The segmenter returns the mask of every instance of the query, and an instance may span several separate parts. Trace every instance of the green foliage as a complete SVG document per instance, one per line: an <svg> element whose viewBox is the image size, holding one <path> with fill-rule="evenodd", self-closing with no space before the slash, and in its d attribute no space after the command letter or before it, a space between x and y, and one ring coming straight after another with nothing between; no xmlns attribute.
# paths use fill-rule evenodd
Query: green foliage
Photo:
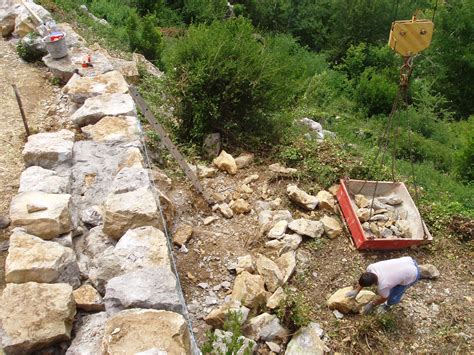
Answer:
<svg viewBox="0 0 474 355"><path fill-rule="evenodd" d="M209 24L216 20L222 20L226 16L228 9L226 0L184 0L184 5L182 10L183 18L186 23L205 23Z"/></svg>
<svg viewBox="0 0 474 355"><path fill-rule="evenodd" d="M427 70L435 79L436 89L446 97L451 102L451 106L456 112L458 117L467 117L474 112L474 92L472 89L472 79L474 76L474 42L472 39L474 36L474 2L466 0L455 0L445 2L440 6L436 18L436 23L435 32L433 38L432 50L427 54L431 57L430 66Z"/></svg>
<svg viewBox="0 0 474 355"><path fill-rule="evenodd" d="M250 342L246 349L242 349L244 342L244 338L241 338L242 334L241 326L242 322L242 313L230 311L227 315L223 328L226 331L231 333L230 337L225 337L223 340L223 344L226 351L223 352L215 348L215 343L218 339L214 333L210 331L207 332L207 338L201 349L202 353L205 354L232 355L239 353L246 355L252 355L252 346Z"/></svg>
<svg viewBox="0 0 474 355"><path fill-rule="evenodd" d="M390 112L394 98L398 89L397 85L387 80L387 76L382 73L378 72L373 68L369 68L364 70L354 91L354 98L360 108L370 116L376 114L384 113L387 114Z"/></svg>
<svg viewBox="0 0 474 355"><path fill-rule="evenodd" d="M17 54L24 60L27 62L34 62L40 60L44 55L44 53L35 49L33 46L29 46L25 45L24 41L32 41L39 36L38 35L37 33L32 32L28 34L23 39L19 41L16 47Z"/></svg>
<svg viewBox="0 0 474 355"><path fill-rule="evenodd" d="M305 303L303 298L301 294L287 290L285 292L286 296L281 300L276 311L276 314L280 321L282 325L291 331L295 331L300 328L308 325L311 320L309 314L309 306Z"/></svg>
<svg viewBox="0 0 474 355"><path fill-rule="evenodd" d="M154 15L147 15L141 19L134 13L132 13L127 22L127 30L129 38L129 43L131 51L137 51L143 54L148 60L159 60L162 49L163 41L162 35L156 25L156 19Z"/></svg>
<svg viewBox="0 0 474 355"><path fill-rule="evenodd" d="M170 76L170 87L180 123L179 135L182 139L200 142L204 134L218 130L235 142L259 143L276 141L280 135L281 127L286 124L281 118L271 114L291 104L299 93L306 88L306 84L318 69L325 65L321 58L310 54L296 44L294 40L286 36L262 39L254 35L254 27L241 17L223 22L214 22L210 26L198 25L190 26L185 36L178 39L173 47L168 49L164 59ZM258 137L257 141L251 140Z"/></svg>

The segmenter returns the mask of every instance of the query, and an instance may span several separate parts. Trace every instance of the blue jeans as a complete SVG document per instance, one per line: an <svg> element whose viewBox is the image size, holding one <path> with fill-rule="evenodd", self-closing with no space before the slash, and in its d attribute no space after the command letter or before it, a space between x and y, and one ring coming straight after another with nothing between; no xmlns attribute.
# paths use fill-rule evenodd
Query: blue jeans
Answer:
<svg viewBox="0 0 474 355"><path fill-rule="evenodd" d="M393 304L398 304L401 300L406 290L413 285L419 281L420 277L420 272L417 264L415 260L413 259L414 264L416 267L417 271L417 275L416 280L412 283L408 285L398 285L391 289L387 302L386 302L388 306L395 305Z"/></svg>

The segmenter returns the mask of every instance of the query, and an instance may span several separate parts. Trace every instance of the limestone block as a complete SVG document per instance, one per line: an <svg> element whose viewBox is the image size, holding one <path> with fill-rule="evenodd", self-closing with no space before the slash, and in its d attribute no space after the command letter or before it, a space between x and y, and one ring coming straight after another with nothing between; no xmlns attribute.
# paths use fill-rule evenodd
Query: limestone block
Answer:
<svg viewBox="0 0 474 355"><path fill-rule="evenodd" d="M71 195L67 194L51 194L35 191L19 193L12 200L10 208L10 216L13 226L25 228L28 233L44 239L49 240L69 232L74 229L71 207Z"/></svg>
<svg viewBox="0 0 474 355"><path fill-rule="evenodd" d="M139 140L138 121L136 117L132 116L121 116L117 117L111 116L106 116L93 125L88 125L81 128L82 131L88 139L91 139L96 142L127 142Z"/></svg>
<svg viewBox="0 0 474 355"><path fill-rule="evenodd" d="M259 274L263 276L264 280L266 286L268 291L273 292L280 286L283 284L283 280L284 276L281 271L277 264L270 259L262 255L257 258L256 264L257 270Z"/></svg>
<svg viewBox="0 0 474 355"><path fill-rule="evenodd" d="M159 349L169 355L176 355L191 354L191 349L190 338L186 321L182 315L170 311L156 310L130 309L120 312L109 319L106 324L102 345L102 354L133 354L153 348Z"/></svg>
<svg viewBox="0 0 474 355"><path fill-rule="evenodd" d="M68 95L71 101L81 104L88 98L106 94L126 94L128 91L128 85L123 77L119 72L114 70L109 72L92 77L82 77L76 74L75 73L63 88L63 92Z"/></svg>
<svg viewBox="0 0 474 355"><path fill-rule="evenodd" d="M15 230L10 239L10 245L8 254L5 265L5 276L6 282L17 283L35 282L44 283L68 283L74 287L80 286L79 271L75 253L71 248L65 247L55 242L45 241L40 238L26 233L20 230Z"/></svg>
<svg viewBox="0 0 474 355"><path fill-rule="evenodd" d="M122 94L117 93L113 94L106 94L86 99L84 103L71 117L72 122L77 126L81 127L87 125L94 124L102 118L106 116L136 116L136 110L135 105L131 96L127 94Z"/></svg>
<svg viewBox="0 0 474 355"><path fill-rule="evenodd" d="M357 314L363 307L363 306L377 297L374 293L368 290L361 290L355 299L348 298L346 295L348 292L352 291L352 287L345 287L333 293L326 303L331 310L337 310L345 314L352 312Z"/></svg>
<svg viewBox="0 0 474 355"><path fill-rule="evenodd" d="M74 133L67 130L63 130L56 132L52 132L40 133L29 136L22 153L26 166L31 166L36 165L48 169L54 168L61 164L67 163L71 163L74 137Z"/></svg>
<svg viewBox="0 0 474 355"><path fill-rule="evenodd" d="M219 156L215 158L214 157L213 164L220 170L225 171L229 174L234 176L237 172L238 168L234 159L231 155L226 152L227 151L222 150Z"/></svg>
<svg viewBox="0 0 474 355"><path fill-rule="evenodd" d="M316 323L312 322L310 324L302 328L296 332L293 336L291 340L288 344L285 354L288 355L324 355L325 352L329 352L330 350L325 344L323 340L321 340L322 330L320 326Z"/></svg>
<svg viewBox="0 0 474 355"><path fill-rule="evenodd" d="M20 183L19 192L36 191L40 191L45 193L58 194L69 193L70 189L69 176L59 176L55 171L42 168L38 166L31 166L22 172L20 179Z"/></svg>
<svg viewBox="0 0 474 355"><path fill-rule="evenodd" d="M91 314L83 317L80 322L76 322L74 325L74 330L75 336L66 352L66 355L91 355L100 354L103 335L105 328L105 324L108 318L106 312L101 312L99 313Z"/></svg>
<svg viewBox="0 0 474 355"><path fill-rule="evenodd" d="M289 331L282 327L276 315L272 315L268 313L263 313L251 319L250 319L243 333L250 338L256 341L262 340L264 341L268 341L285 342L289 335Z"/></svg>
<svg viewBox="0 0 474 355"><path fill-rule="evenodd" d="M3 330L1 337L1 346L7 354L24 354L63 341L69 340L73 321L76 310L72 294L72 286L65 284L49 284L30 282L22 284L8 284L4 290L1 299L1 319Z"/></svg>
<svg viewBox="0 0 474 355"><path fill-rule="evenodd" d="M107 284L104 300L107 313L112 314L128 308L139 308L165 310L182 313L183 309L178 295L176 279L169 266L161 266L163 267L145 268L124 274L110 279Z"/></svg>
<svg viewBox="0 0 474 355"><path fill-rule="evenodd" d="M104 210L104 224L103 231L110 237L116 239L120 238L130 229L145 226L151 226L160 227L161 225L159 217L158 208L152 192L149 188L144 187L132 191L120 194L110 194L105 203Z"/></svg>

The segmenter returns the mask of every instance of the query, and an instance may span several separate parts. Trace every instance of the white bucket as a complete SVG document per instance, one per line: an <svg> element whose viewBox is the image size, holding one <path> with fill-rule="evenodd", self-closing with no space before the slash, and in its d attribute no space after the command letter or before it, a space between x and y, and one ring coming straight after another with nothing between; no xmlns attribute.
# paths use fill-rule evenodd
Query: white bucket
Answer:
<svg viewBox="0 0 474 355"><path fill-rule="evenodd" d="M64 57L68 54L68 50L66 42L66 33L63 32L63 37L55 40L53 41L51 40L51 36L49 35L43 38L47 50L53 59L59 59Z"/></svg>

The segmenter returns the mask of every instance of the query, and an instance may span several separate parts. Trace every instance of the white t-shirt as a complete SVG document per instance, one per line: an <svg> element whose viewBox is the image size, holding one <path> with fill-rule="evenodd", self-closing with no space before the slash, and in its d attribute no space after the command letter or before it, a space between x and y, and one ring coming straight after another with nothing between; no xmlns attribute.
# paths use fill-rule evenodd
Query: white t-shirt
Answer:
<svg viewBox="0 0 474 355"><path fill-rule="evenodd" d="M417 275L417 268L413 259L409 256L382 261L369 265L366 271L376 274L378 279L378 294L384 298L388 298L391 289L398 285L408 285L416 281Z"/></svg>

